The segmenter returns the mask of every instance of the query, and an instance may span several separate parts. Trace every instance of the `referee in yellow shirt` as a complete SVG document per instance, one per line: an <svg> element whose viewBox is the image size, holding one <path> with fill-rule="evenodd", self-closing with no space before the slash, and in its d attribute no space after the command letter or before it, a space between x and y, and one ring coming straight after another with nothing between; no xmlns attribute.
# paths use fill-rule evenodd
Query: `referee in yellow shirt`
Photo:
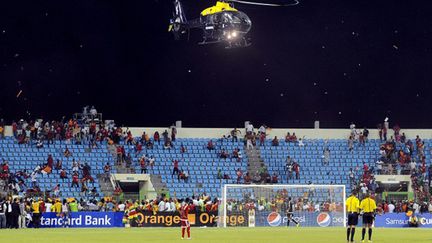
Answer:
<svg viewBox="0 0 432 243"><path fill-rule="evenodd" d="M366 234L366 228L368 228L369 243L371 243L372 233L372 225L375 217L376 205L375 200L371 198L370 197L369 192L361 202L360 204L360 208L363 212L363 221L362 238L362 242L364 242L365 232Z"/></svg>
<svg viewBox="0 0 432 243"><path fill-rule="evenodd" d="M358 222L358 214L360 206L360 202L358 198L356 196L356 191L353 191L351 195L346 201L346 210L348 215L347 234L347 242L354 242L355 228L357 226ZM350 238L351 235L351 240Z"/></svg>

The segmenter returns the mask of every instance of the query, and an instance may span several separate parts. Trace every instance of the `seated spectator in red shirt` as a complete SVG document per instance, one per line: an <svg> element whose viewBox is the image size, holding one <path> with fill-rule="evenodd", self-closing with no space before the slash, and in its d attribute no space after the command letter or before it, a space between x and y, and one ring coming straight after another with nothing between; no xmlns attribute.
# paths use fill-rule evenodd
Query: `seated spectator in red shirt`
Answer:
<svg viewBox="0 0 432 243"><path fill-rule="evenodd" d="M278 182L278 177L276 173L273 173L271 181L273 184L277 184Z"/></svg>
<svg viewBox="0 0 432 243"><path fill-rule="evenodd" d="M261 133L259 134L260 146L264 146L265 145L266 133Z"/></svg>
<svg viewBox="0 0 432 243"><path fill-rule="evenodd" d="M235 148L232 154L233 159L234 158L238 158L239 156L239 149L237 148Z"/></svg>
<svg viewBox="0 0 432 243"><path fill-rule="evenodd" d="M294 133L289 137L289 141L287 142L297 142L297 138L295 133Z"/></svg>
<svg viewBox="0 0 432 243"><path fill-rule="evenodd" d="M131 132L129 131L127 132L126 143L128 145L133 145L134 143L134 139Z"/></svg>
<svg viewBox="0 0 432 243"><path fill-rule="evenodd" d="M221 153L220 154L220 158L221 158L225 159L229 157L229 154L224 150L226 149L222 149Z"/></svg>
<svg viewBox="0 0 432 243"><path fill-rule="evenodd" d="M285 137L285 142L289 142L290 140L291 135L290 132L287 132L286 136Z"/></svg>
<svg viewBox="0 0 432 243"><path fill-rule="evenodd" d="M141 153L142 149L142 145L139 141L137 144L136 142L135 150L135 154L136 156Z"/></svg>
<svg viewBox="0 0 432 243"><path fill-rule="evenodd" d="M74 173L72 177L72 182L71 187L72 189L75 185L78 189L79 187L79 178L77 173Z"/></svg>
<svg viewBox="0 0 432 243"><path fill-rule="evenodd" d="M279 146L279 142L277 137L276 135L272 141L272 146Z"/></svg>
<svg viewBox="0 0 432 243"><path fill-rule="evenodd" d="M60 177L62 180L67 179L67 173L65 169L64 171L63 167L60 171Z"/></svg>
<svg viewBox="0 0 432 243"><path fill-rule="evenodd" d="M185 183L188 183L189 174L185 171L183 170L182 169L179 175L180 179L184 180Z"/></svg>
<svg viewBox="0 0 432 243"><path fill-rule="evenodd" d="M5 173L9 173L9 166L7 161L4 161L2 168L4 174Z"/></svg>
<svg viewBox="0 0 432 243"><path fill-rule="evenodd" d="M207 145L207 148L210 152L210 150L214 150L214 146L215 147L212 141L213 140L210 140Z"/></svg>

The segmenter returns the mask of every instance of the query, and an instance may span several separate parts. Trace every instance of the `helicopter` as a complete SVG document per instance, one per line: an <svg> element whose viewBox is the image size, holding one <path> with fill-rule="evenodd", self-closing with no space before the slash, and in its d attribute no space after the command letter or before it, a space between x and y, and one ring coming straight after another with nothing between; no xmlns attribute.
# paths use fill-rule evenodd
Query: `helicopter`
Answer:
<svg viewBox="0 0 432 243"><path fill-rule="evenodd" d="M290 3L281 4L273 3L265 3L237 0L223 0L217 1L215 5L204 9L200 14L199 18L188 20L187 19L180 0L174 0L174 6L173 17L170 21L168 32L172 32L175 40L181 39L182 35L187 34L189 40L189 34L191 29L201 29L203 33L203 38L199 45L203 45L219 43L223 43L227 49L231 48L246 47L250 46L251 42L247 35L252 27L252 22L248 16L243 12L236 9L233 3L273 7L282 7L298 5L300 1L294 0Z"/></svg>

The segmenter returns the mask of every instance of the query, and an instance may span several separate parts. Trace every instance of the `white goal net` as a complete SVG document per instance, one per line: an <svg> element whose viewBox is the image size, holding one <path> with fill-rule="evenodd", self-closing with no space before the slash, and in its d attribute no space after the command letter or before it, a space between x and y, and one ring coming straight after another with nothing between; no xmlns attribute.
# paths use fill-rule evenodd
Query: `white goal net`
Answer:
<svg viewBox="0 0 432 243"><path fill-rule="evenodd" d="M251 227L259 227L268 226L277 227L285 226L296 227L298 222L300 227L340 227L345 226L346 222L345 203L345 185L282 185L278 184L272 185L249 185L227 184L222 187L222 195L219 210L219 215L218 226L223 227L232 227L236 226Z"/></svg>

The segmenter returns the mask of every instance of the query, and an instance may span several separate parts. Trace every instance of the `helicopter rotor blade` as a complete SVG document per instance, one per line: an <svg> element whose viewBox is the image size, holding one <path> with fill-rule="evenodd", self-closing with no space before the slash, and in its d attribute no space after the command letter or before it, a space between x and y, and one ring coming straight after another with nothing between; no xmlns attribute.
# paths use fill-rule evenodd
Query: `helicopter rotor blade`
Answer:
<svg viewBox="0 0 432 243"><path fill-rule="evenodd" d="M281 7L294 6L299 4L300 3L299 0L292 0L292 2L290 3L283 4L282 2L281 4L275 3L265 3L249 1L239 0L227 0L227 2L231 2L243 4L252 5L262 6L277 7Z"/></svg>

